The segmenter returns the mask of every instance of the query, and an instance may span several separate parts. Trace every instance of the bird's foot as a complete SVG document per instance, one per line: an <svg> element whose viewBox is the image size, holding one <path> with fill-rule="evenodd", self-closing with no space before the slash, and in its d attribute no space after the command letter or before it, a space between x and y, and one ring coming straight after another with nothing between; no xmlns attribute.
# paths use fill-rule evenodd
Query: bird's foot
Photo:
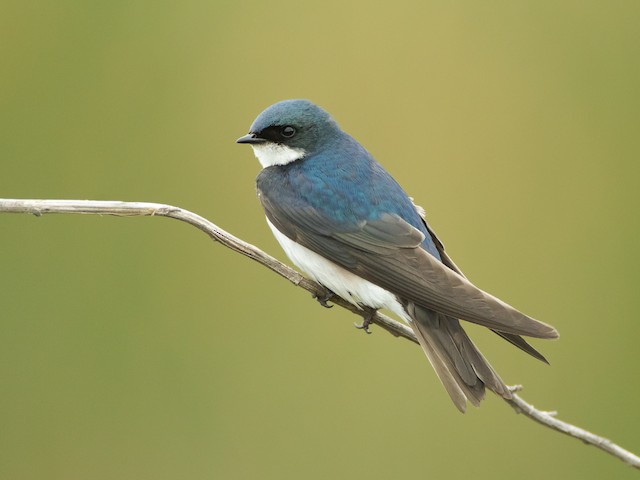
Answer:
<svg viewBox="0 0 640 480"><path fill-rule="evenodd" d="M377 310L370 307L365 307L364 308L363 320L362 324L353 323L355 327L362 330L368 334L373 333L369 330L369 326L373 323L372 319L377 314Z"/></svg>
<svg viewBox="0 0 640 480"><path fill-rule="evenodd" d="M312 294L313 298L317 300L319 304L326 308L332 308L333 306L334 305L329 305L327 302L332 299L332 298L335 294L330 290L325 288L322 294L314 293Z"/></svg>

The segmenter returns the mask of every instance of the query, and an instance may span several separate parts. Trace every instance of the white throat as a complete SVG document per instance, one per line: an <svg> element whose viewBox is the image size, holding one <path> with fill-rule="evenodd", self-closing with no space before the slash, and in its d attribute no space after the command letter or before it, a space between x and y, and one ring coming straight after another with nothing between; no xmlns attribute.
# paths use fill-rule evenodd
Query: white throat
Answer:
<svg viewBox="0 0 640 480"><path fill-rule="evenodd" d="M304 149L300 148L295 148L272 142L268 142L264 143L251 145L255 155L263 167L264 168L276 165L284 165L300 159L304 157L306 153Z"/></svg>

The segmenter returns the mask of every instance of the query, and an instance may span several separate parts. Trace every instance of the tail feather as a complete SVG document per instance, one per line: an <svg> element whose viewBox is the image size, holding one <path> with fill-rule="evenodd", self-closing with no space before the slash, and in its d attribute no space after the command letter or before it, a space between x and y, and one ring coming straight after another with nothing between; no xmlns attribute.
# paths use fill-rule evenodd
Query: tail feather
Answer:
<svg viewBox="0 0 640 480"><path fill-rule="evenodd" d="M464 413L467 399L477 407L485 395L485 386L504 398L511 398L511 394L508 388L495 371L475 346L461 326L459 320L410 303L405 307L412 320L411 325L420 343L435 371L457 408Z"/></svg>
<svg viewBox="0 0 640 480"><path fill-rule="evenodd" d="M550 364L545 357L533 347L524 339L521 336L513 334L501 332L496 330L491 330L495 333L515 346L537 359L547 364Z"/></svg>
<svg viewBox="0 0 640 480"><path fill-rule="evenodd" d="M436 347L429 341L429 336L425 336L420 333L412 321L412 326L422 348L435 371L439 379L456 407L463 413L466 411L467 397L475 398L477 397L462 390L461 386L467 386L462 382L458 381L447 367L442 358L438 355Z"/></svg>

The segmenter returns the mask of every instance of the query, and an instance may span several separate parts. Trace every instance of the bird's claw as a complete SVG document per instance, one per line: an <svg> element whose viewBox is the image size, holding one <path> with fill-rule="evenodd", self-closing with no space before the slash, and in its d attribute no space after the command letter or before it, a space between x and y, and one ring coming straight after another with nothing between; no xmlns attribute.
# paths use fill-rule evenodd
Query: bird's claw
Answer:
<svg viewBox="0 0 640 480"><path fill-rule="evenodd" d="M314 293L312 294L313 298L317 300L319 304L326 308L331 308L334 306L327 303L334 295L334 293L330 290L325 288L323 293L322 294Z"/></svg>
<svg viewBox="0 0 640 480"><path fill-rule="evenodd" d="M365 308L365 314L363 317L363 321L361 324L355 323L354 324L355 327L362 330L368 334L373 333L369 330L369 326L374 322L372 320L378 310L366 307Z"/></svg>
<svg viewBox="0 0 640 480"><path fill-rule="evenodd" d="M369 330L369 326L371 323L372 322L366 319L361 323L363 324L358 324L356 321L354 324L355 328L364 330L365 333L369 334L373 333Z"/></svg>

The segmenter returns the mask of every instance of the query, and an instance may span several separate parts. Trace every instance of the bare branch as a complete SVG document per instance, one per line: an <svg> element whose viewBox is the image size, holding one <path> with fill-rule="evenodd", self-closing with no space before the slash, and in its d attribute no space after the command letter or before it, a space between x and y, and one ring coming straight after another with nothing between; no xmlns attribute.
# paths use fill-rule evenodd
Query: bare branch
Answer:
<svg viewBox="0 0 640 480"><path fill-rule="evenodd" d="M594 434L581 428L555 418L558 412L552 411L541 411L525 401L514 392L523 389L520 385L511 388L512 392L512 399L505 399L516 411L541 424L552 429L583 441L584 443L592 445L616 457L635 468L640 469L640 458L634 454L612 442L608 439Z"/></svg>
<svg viewBox="0 0 640 480"><path fill-rule="evenodd" d="M109 201L69 200L36 200L0 199L0 213L26 213L38 216L57 213L111 215L116 216L159 216L173 218L187 223L203 231L214 240L219 242L232 250L248 257L267 267L292 283L320 297L325 293L325 289L256 247L230 234L208 220L192 212L170 205L154 203ZM512 387L513 398L504 400L519 413L547 427L580 440L585 443L596 447L640 470L640 457L626 450L605 438L578 427L555 418L555 412L539 411L516 394L522 387ZM405 338L417 344L416 338L410 328L384 315L378 313L370 320L395 336ZM368 314L338 297L333 297L332 302L364 318Z"/></svg>

